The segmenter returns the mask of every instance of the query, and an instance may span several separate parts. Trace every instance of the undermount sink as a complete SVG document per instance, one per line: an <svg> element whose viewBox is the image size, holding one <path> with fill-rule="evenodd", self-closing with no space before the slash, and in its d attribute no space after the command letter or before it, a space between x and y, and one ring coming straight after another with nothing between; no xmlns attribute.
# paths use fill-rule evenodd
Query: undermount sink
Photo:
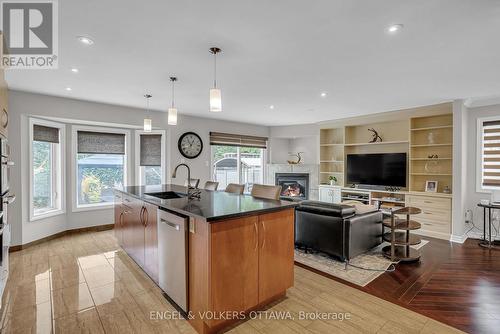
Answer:
<svg viewBox="0 0 500 334"><path fill-rule="evenodd" d="M155 197L162 199L172 199L184 197L187 195L177 193L172 191L168 191L166 192L161 192L149 193L145 193L145 195L147 195Z"/></svg>

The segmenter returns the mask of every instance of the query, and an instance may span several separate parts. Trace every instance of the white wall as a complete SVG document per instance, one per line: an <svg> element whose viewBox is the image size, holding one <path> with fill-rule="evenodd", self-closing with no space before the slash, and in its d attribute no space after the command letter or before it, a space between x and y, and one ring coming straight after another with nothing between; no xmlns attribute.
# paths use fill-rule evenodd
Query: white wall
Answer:
<svg viewBox="0 0 500 334"><path fill-rule="evenodd" d="M269 163L280 164L287 163L287 160L292 158L287 152L305 152L302 155L302 163L307 164L319 164L319 126L316 124L306 124L304 125L280 126L275 126L270 128L270 143L271 150L269 153Z"/></svg>
<svg viewBox="0 0 500 334"><path fill-rule="evenodd" d="M287 163L287 159L290 158L288 153L290 150L290 138L279 138L271 137L269 140L270 149L268 151L268 163L275 164L282 164Z"/></svg>
<svg viewBox="0 0 500 334"><path fill-rule="evenodd" d="M290 139L290 143L289 148L290 152L303 152L301 155L302 159L302 163L307 164L319 164L319 155L318 151L319 145L319 136L310 136L308 137L302 137L298 138Z"/></svg>
<svg viewBox="0 0 500 334"><path fill-rule="evenodd" d="M482 209L478 208L477 205L481 199L490 199L491 195L487 192L477 192L476 184L477 162L477 122L478 118L489 117L495 116L500 117L500 105L495 105L472 108L469 108L467 112L467 135L466 139L467 147L467 157L465 166L467 171L466 184L466 193L464 206L465 210L469 209L473 211L475 224L478 229L474 229L469 235L477 237L483 231L483 214ZM465 226L470 229L471 226Z"/></svg>
<svg viewBox="0 0 500 334"><path fill-rule="evenodd" d="M460 242L464 240L463 236L465 231L465 222L464 215L465 211L466 183L467 174L466 163L468 158L467 149L467 138L468 128L467 111L462 100L456 100L453 104L453 184L452 189L453 193L452 204L452 240Z"/></svg>
<svg viewBox="0 0 500 334"><path fill-rule="evenodd" d="M12 245L23 244L69 229L113 223L113 209L105 209L80 212L71 212L71 184L70 180L71 156L71 133L69 125L66 130L66 214L32 222L29 222L29 161L28 151L29 143L28 120L30 116L55 119L69 123L89 123L106 126L112 124L118 127L134 129L141 129L145 111L140 109L22 92L9 91L9 110L10 116L9 137L12 153L12 158L16 165L11 172L11 191L17 195L17 200L10 208L9 216L12 227ZM201 178L201 184L210 179L210 155L209 132L213 131L263 136L269 136L269 127L195 117L184 115L180 109L178 126L167 126L167 113L151 112L154 128L167 129L167 175L170 175L171 168L183 160L177 148L177 141L180 135L187 131L196 132L203 139L204 147L201 155L194 160L185 159L187 164L191 166L192 177ZM131 184L135 178L134 158L130 156L128 168L129 172L128 179ZM179 170L178 176L173 182L183 184L186 176L185 171ZM134 152L133 141L130 150Z"/></svg>

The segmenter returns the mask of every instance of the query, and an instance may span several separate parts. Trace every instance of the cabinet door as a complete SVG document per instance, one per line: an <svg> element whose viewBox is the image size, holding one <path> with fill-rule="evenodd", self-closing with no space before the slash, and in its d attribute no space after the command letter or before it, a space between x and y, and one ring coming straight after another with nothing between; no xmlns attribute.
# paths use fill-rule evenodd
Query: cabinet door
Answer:
<svg viewBox="0 0 500 334"><path fill-rule="evenodd" d="M115 192L114 209L114 228L115 236L119 245L123 247L123 217L124 213L123 212L122 199L121 194L117 192L116 194Z"/></svg>
<svg viewBox="0 0 500 334"><path fill-rule="evenodd" d="M144 217L143 219L144 207L142 201L134 201L134 208L133 212L134 220L133 230L134 234L134 258L137 263L142 267L144 266L144 258L145 240Z"/></svg>
<svg viewBox="0 0 500 334"><path fill-rule="evenodd" d="M148 274L154 281L158 283L158 237L157 214L157 207L151 204L145 203L144 205L145 211L143 212L143 216L145 228L144 230L145 240L145 252L144 256L145 270Z"/></svg>
<svg viewBox="0 0 500 334"><path fill-rule="evenodd" d="M122 205L121 231L122 248L126 251L127 254L132 255L133 251L133 237L134 239L133 230L133 222L132 209L129 205L123 204Z"/></svg>
<svg viewBox="0 0 500 334"><path fill-rule="evenodd" d="M294 275L294 210L290 209L259 216L259 271L259 303L263 302L284 292L293 285Z"/></svg>
<svg viewBox="0 0 500 334"><path fill-rule="evenodd" d="M123 227L122 229L124 215L122 205L120 204L115 203L114 208L114 233L116 238L119 245L123 247Z"/></svg>
<svg viewBox="0 0 500 334"><path fill-rule="evenodd" d="M211 291L212 311L218 312L227 311L244 311L258 304L258 237L258 216L248 217L228 220L211 224Z"/></svg>
<svg viewBox="0 0 500 334"><path fill-rule="evenodd" d="M143 202L135 199L128 196L124 196L123 203L130 208L128 213L124 216L125 221L124 242L127 252L140 266L144 266L144 239L143 210Z"/></svg>
<svg viewBox="0 0 500 334"><path fill-rule="evenodd" d="M342 202L341 197L341 188L337 187L333 187L331 191L332 197L332 203L339 204Z"/></svg>
<svg viewBox="0 0 500 334"><path fill-rule="evenodd" d="M331 203L333 200L331 195L332 193L331 189L327 187L320 187L319 192L319 200L323 202L327 202Z"/></svg>

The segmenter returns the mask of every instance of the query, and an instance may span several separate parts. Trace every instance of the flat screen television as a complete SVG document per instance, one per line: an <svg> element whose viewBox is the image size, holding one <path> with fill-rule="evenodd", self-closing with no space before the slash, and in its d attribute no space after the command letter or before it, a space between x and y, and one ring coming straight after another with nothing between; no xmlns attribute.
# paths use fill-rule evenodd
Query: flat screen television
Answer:
<svg viewBox="0 0 500 334"><path fill-rule="evenodd" d="M380 154L348 154L346 163L347 173L347 184L353 184L379 186L406 187L407 153L382 153Z"/></svg>

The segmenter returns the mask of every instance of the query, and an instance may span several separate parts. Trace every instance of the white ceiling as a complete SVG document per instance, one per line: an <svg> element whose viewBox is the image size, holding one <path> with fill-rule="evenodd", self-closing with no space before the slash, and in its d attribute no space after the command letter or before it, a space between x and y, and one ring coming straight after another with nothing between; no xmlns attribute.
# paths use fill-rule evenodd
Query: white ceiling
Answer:
<svg viewBox="0 0 500 334"><path fill-rule="evenodd" d="M170 102L169 76L174 75L179 78L176 88L176 103L180 113L267 125L281 125L307 123L436 103L455 99L496 95L500 93L500 0L228 0L169 1L161 0L135 1L129 0L59 0L59 70L7 70L9 88L14 89L128 106L145 107L144 92L153 94L151 105L155 110L166 110ZM207 49L215 44L224 50L218 59L218 77L223 96L223 112L219 114L208 113L208 90L212 84L213 60ZM394 36L385 32L386 27L395 23L404 23L404 29ZM75 37L79 35L89 36L96 41L92 47L82 46ZM81 73L73 74L70 67L78 67ZM319 97L322 91L329 92L326 98ZM71 92L64 91L67 86L73 87Z"/></svg>

